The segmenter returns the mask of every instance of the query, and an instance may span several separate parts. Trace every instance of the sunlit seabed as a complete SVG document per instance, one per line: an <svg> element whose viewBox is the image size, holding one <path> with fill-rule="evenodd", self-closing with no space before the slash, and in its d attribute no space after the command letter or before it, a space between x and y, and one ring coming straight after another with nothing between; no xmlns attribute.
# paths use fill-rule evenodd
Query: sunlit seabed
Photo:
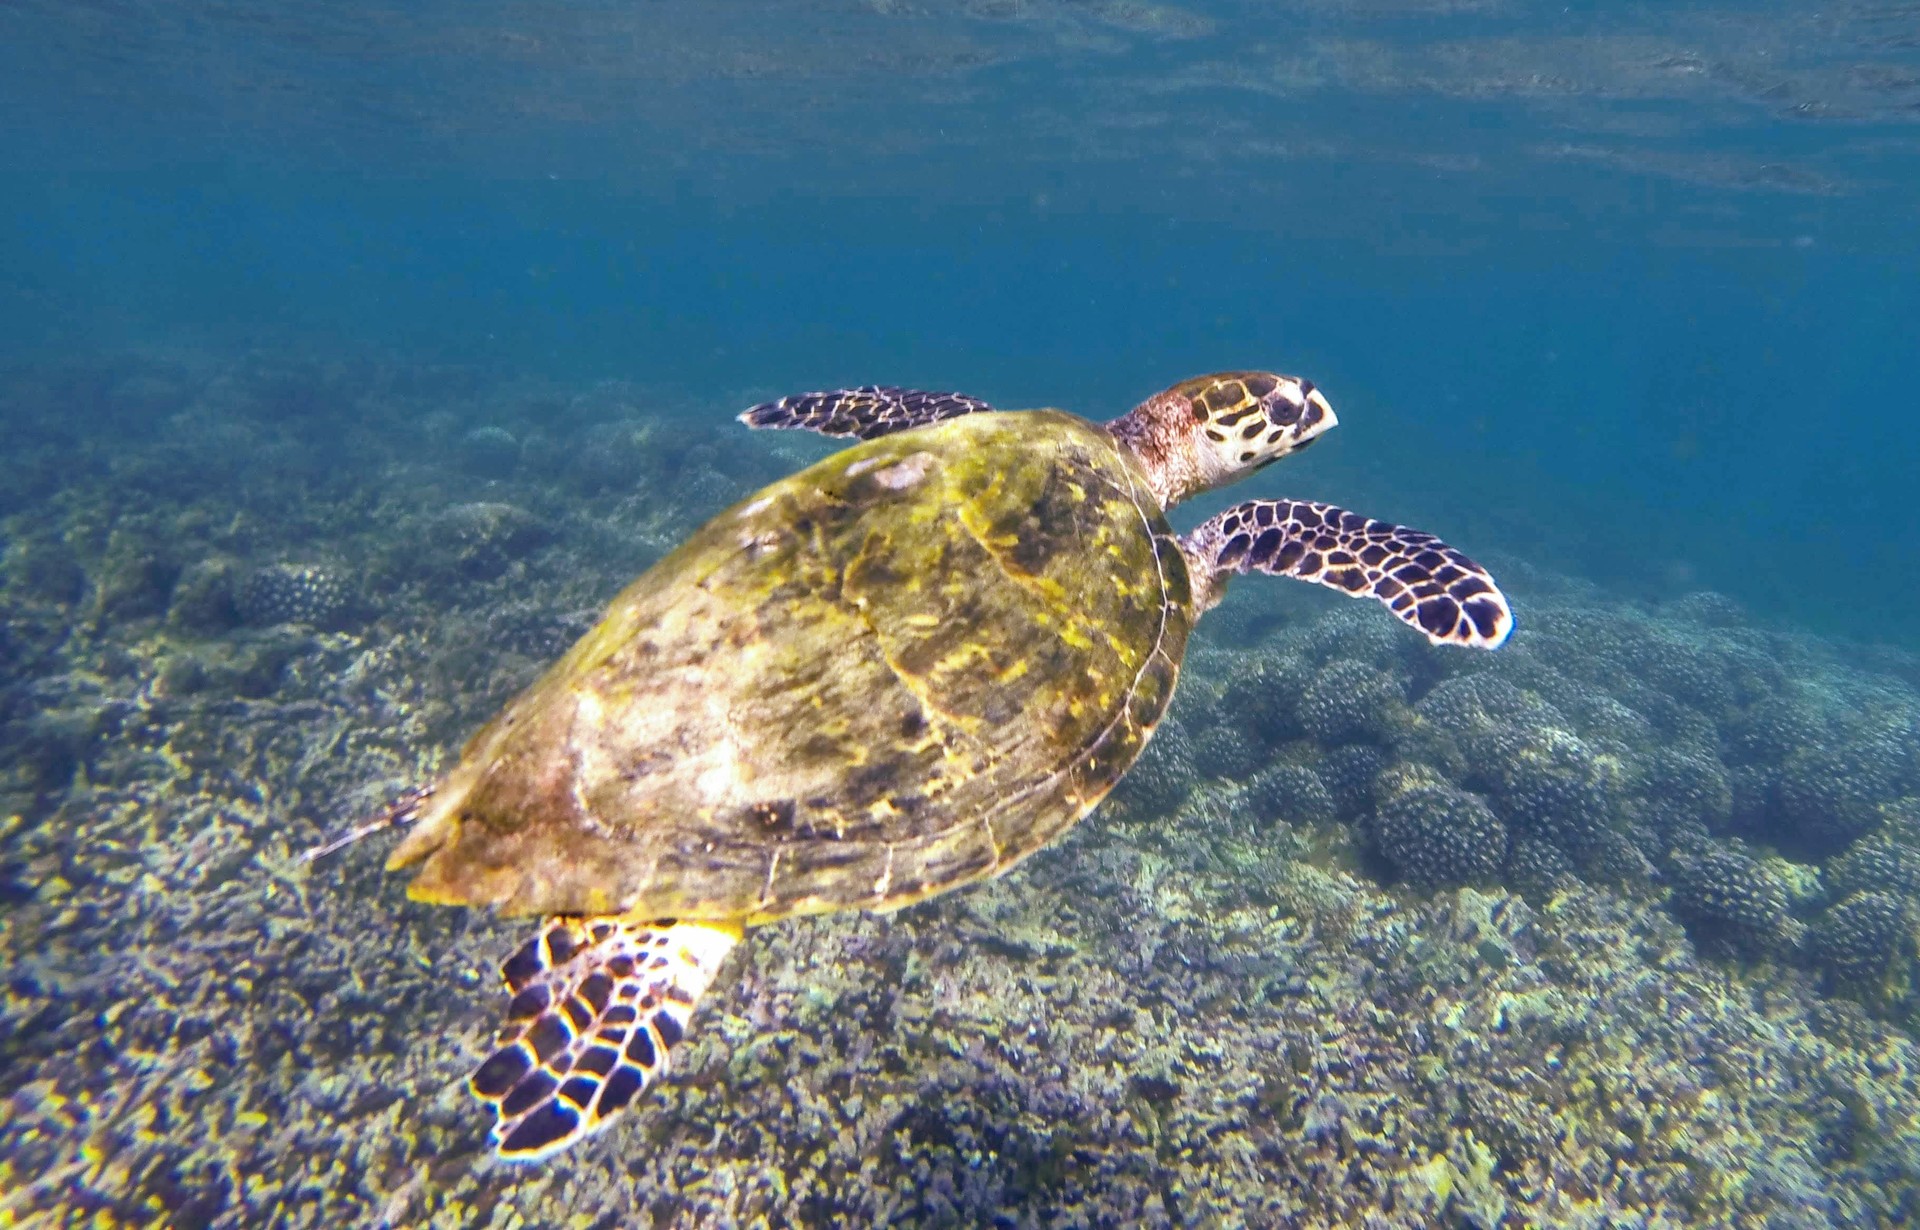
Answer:
<svg viewBox="0 0 1920 1230"><path fill-rule="evenodd" d="M125 360L10 369L0 399L17 430L0 602L6 998L0 1029L9 1136L0 1164L8 1215L146 1219L173 1225L591 1221L1098 1225L1431 1223L1663 1221L1869 1225L1905 1215L1920 1171L1913 925L1920 880L1920 661L1769 625L1711 592L1640 606L1518 559L1490 559L1516 599L1523 629L1496 655L1437 651L1372 608L1275 582L1246 581L1202 627L1171 720L1116 798L1069 839L1011 876L896 915L814 919L760 931L708 1001L665 1093L554 1165L512 1170L485 1160L486 1113L463 1089L502 1006L493 969L525 927L408 903L367 846L309 872L289 854L443 765L464 735L590 622L596 605L711 512L829 446L740 433L727 405L674 405L635 385L576 387L393 364ZM1248 486L1288 490L1285 466Z"/></svg>

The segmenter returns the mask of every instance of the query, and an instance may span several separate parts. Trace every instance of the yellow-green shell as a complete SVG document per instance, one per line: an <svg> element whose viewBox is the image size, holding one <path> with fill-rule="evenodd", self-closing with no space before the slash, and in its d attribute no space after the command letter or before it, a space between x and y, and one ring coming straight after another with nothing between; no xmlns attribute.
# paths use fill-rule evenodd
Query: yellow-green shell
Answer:
<svg viewBox="0 0 1920 1230"><path fill-rule="evenodd" d="M510 912L607 913L760 921L832 908L890 908L1008 868L1085 816L1135 760L1170 699L1194 614L1185 561L1137 463L1103 429L1057 411L973 415L860 444L774 485L716 517L616 598L602 622L472 739L392 865L426 859L411 892L429 901L495 904Z"/></svg>

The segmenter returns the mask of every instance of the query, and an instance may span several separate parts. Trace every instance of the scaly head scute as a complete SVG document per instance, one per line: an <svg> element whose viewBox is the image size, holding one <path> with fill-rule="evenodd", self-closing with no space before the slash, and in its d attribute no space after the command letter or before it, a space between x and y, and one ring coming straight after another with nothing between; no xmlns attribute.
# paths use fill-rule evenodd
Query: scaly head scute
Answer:
<svg viewBox="0 0 1920 1230"><path fill-rule="evenodd" d="M1338 422L1328 402L1308 379L1265 372L1225 372L1189 379L1147 399L1123 417L1107 425L1116 440L1132 451L1146 470L1163 507L1239 479L1308 444Z"/></svg>

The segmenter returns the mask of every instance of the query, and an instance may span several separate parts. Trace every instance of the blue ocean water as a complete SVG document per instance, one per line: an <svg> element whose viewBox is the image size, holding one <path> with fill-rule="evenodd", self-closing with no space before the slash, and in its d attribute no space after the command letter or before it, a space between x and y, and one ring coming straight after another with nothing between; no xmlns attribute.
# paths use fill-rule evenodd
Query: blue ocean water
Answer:
<svg viewBox="0 0 1920 1230"><path fill-rule="evenodd" d="M1781 857L1779 926L1835 933L1843 883L1899 894L1838 865L1873 824L1911 833L1920 645L1915 395L1920 338L1920 9L1899 3L1540 4L1517 0L934 0L142 4L19 0L0 8L0 400L9 585L0 818L13 814L4 899L22 946L85 933L101 907L57 904L89 883L34 833L125 816L111 840L137 848L185 816L214 848L293 797L303 817L295 848L422 769L423 747L449 749L550 655L499 646L563 644L611 588L572 560L638 570L687 528L671 516L714 509L805 457L647 437L673 494L664 510L528 460L542 433L563 453L652 418L699 434L780 393L874 382L970 392L1003 407L1053 405L1105 419L1188 374L1264 367L1311 377L1341 414L1339 431L1242 492L1333 500L1432 530L1529 580L1558 653L1705 590L1729 597L1755 633L1724 660L1759 660L1702 733L1621 692L1654 743L1713 745L1721 812L1684 822L1756 861ZM381 612L334 644L196 650L194 695L241 724L291 678L365 679L374 749L330 725L338 768L286 748L128 734L169 695L166 672L189 578L318 560ZM244 1166L183 1154L90 1171L44 1127L16 1156L74 1168L104 1204L20 1198L26 1217L109 1207L178 1224L325 1224L329 1207L482 1222L494 1204L432 1205L433 1149L384 1154L364 1191L319 1168L284 1205L249 1204ZM1787 1169L1744 1174L1741 1200L1832 1182L1801 1202L1836 1226L1913 1214L1920 1148L1886 1110L1813 1129ZM84 1044L97 972L71 954L21 977L6 1019L7 1093L49 1115L50 1057ZM1022 1206L1020 1188L1055 1190L1072 1150L1032 1146L1006 1196L959 1186L925 1220L1000 1208L1007 1224L1126 1224L1145 1204ZM424 506L525 509L539 530L450 530L424 562L375 541L409 493ZM385 905L410 931L433 960L484 969L507 932L422 916L388 885ZM1827 733L1762 754L1757 689L1782 696L1819 673ZM1638 890L1649 900L1731 873L1661 828ZM1152 1195L1165 1224L1280 1224L1274 1207L1176 1198ZM1838 813L1865 797L1874 820L1800 843L1739 816ZM478 1025L449 1019L383 1023L326 1044L344 1052ZM1910 1045L1912 962L1861 1015ZM138 750L234 802L142 793L160 770L105 763ZM1358 866L1396 858L1322 769ZM1627 830L1660 829L1640 770L1606 779ZM318 1101L389 1134L391 1072L371 1092ZM1775 959L1814 1001L1821 966L1735 948L1703 980ZM684 1171L651 1215L723 1221ZM179 1025L109 1047L158 1056L221 1034ZM1794 762L1810 781L1869 783L1801 806L1778 778ZM755 967L757 1013L789 1020L779 971ZM1514 1178L1508 1222L1456 1194L1454 1224L1525 1224ZM520 451L495 472L470 432L493 425ZM1489 1173L1519 1175L1529 1155L1518 1139L1495 1142ZM1194 757L1207 781L1233 777L1194 720ZM989 1124L912 1131L963 1153ZM832 1181L854 1184L881 1146L862 1137ZM255 1152L280 1167L321 1138L294 1134ZM1241 664L1193 667L1220 704ZM216 890L167 864L167 901ZM169 964L173 923L146 936L141 960ZM1413 665L1405 701L1417 707L1443 672ZM123 382L152 371L170 391L141 403ZM1583 725L1589 764L1624 756ZM1121 1181L1087 1162L1085 1191L1120 1191ZM645 543L618 540L619 517L648 518ZM566 521L593 499L603 539ZM1586 1172L1555 1190L1612 1190ZM1883 771L1861 758L1904 737ZM1507 806L1463 768L1456 785ZM1338 1224L1333 1201L1298 1224ZM1871 1161L1876 1138L1912 1151Z"/></svg>
<svg viewBox="0 0 1920 1230"><path fill-rule="evenodd" d="M1810 627L1911 644L1911 360L1917 289L1912 14L1876 8L1454 4L1168 6L1064 3L697 6L224 6L203 12L97 5L11 5L5 15L5 344L14 351L262 334L731 391L879 381L976 389L995 399L1113 413L1184 373L1250 364L1307 372L1351 409L1335 466L1373 467L1480 538L1646 595L1706 584Z"/></svg>

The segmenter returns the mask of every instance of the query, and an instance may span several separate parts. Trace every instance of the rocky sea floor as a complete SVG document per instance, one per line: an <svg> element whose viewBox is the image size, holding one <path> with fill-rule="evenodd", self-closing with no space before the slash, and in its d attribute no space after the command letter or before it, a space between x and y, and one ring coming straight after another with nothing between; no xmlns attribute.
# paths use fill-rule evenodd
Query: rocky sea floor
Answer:
<svg viewBox="0 0 1920 1230"><path fill-rule="evenodd" d="M376 839L308 869L293 855L444 764L466 734L592 621L596 607L703 518L826 446L742 432L727 406L682 404L618 384L571 390L400 365L132 358L0 370L0 962L0 1225L706 1225L1871 1227L1920 1218L1920 660L1767 627L1712 593L1639 606L1511 560L1489 559L1521 610L1522 630L1498 655L1433 650L1377 610L1280 583L1244 582L1198 634L1172 719L1114 800L1065 840L1007 877L892 915L810 919L757 931L706 1001L665 1089L603 1135L538 1169L490 1161L486 1112L463 1089L503 1007L495 971L527 924L407 903Z"/></svg>

